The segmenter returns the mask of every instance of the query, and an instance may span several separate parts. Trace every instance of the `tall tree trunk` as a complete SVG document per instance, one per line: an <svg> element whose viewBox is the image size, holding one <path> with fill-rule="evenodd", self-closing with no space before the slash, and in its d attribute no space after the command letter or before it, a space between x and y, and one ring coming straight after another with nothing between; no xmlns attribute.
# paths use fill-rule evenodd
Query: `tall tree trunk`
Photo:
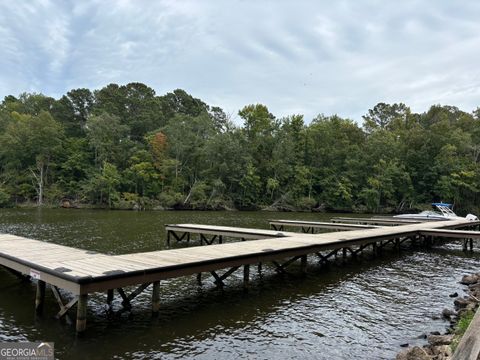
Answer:
<svg viewBox="0 0 480 360"><path fill-rule="evenodd" d="M44 166L43 161L40 166L40 170L38 187L39 191L38 192L38 205L41 206L43 205L43 201L44 185Z"/></svg>
<svg viewBox="0 0 480 360"><path fill-rule="evenodd" d="M43 203L44 191L44 179L46 171L45 170L45 165L44 161L40 160L37 160L36 169L37 170L29 169L32 174L32 175L35 180L36 189L37 193L37 205L42 207Z"/></svg>

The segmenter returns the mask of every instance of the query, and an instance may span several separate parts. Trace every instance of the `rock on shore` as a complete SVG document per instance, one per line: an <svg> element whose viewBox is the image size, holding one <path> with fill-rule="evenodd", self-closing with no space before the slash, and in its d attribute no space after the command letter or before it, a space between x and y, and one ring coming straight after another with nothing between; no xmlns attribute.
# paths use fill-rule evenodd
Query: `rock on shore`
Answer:
<svg viewBox="0 0 480 360"><path fill-rule="evenodd" d="M460 283L464 285L468 285L467 295L463 297L458 297L455 293L454 310L446 309L442 310L442 317L450 322L450 327L446 334L442 335L438 334L432 334L427 336L428 344L422 347L419 346L409 347L397 354L396 360L449 360L453 356L451 345L454 339L453 331L460 317L465 313L469 311L476 311L479 305L480 299L480 273L465 275L461 279Z"/></svg>

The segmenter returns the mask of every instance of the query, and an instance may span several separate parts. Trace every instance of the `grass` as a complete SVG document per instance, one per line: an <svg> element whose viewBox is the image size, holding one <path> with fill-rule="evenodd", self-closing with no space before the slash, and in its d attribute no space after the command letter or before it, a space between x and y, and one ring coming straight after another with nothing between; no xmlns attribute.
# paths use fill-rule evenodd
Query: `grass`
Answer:
<svg viewBox="0 0 480 360"><path fill-rule="evenodd" d="M462 337L468 328L475 314L475 312L473 311L469 311L467 312L461 316L455 327L455 332L454 330L455 335L453 340L450 346L452 350L454 353Z"/></svg>

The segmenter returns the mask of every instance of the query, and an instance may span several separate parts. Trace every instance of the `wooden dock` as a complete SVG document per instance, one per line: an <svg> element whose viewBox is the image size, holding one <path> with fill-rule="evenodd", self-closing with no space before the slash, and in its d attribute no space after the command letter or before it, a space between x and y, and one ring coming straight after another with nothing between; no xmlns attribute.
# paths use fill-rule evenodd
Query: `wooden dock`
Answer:
<svg viewBox="0 0 480 360"><path fill-rule="evenodd" d="M392 226L399 225L411 224L422 223L422 221L413 219L408 219L386 218L381 218L377 217L367 218L345 217L335 217L331 219L331 221L337 223L361 224L380 225L388 225Z"/></svg>
<svg viewBox="0 0 480 360"><path fill-rule="evenodd" d="M270 262L281 272L289 265L298 260L302 271L306 270L308 254L314 255L324 262L342 250L344 258L349 251L353 256L369 246L375 251L380 247L388 245L399 246L402 241L426 241L435 234L421 235L436 229L461 229L479 225L480 221L455 220L451 221L405 224L398 226L381 227L317 234L288 233L269 230L246 229L241 236L263 237L259 240L209 245L121 255L108 255L54 244L12 235L0 235L0 264L9 269L37 280L36 310L42 312L47 283L49 284L60 308L57 316L62 317L77 303L76 329L79 333L86 329L86 321L88 294L99 292L107 292L107 303L111 304L115 292L122 298L122 305L127 308L131 307L131 301L139 294L151 286L152 294L152 313L158 313L160 306L160 281L165 279L204 273L210 274L218 286L223 286L226 279L237 270L242 269L244 286L248 287L251 265ZM217 231L216 235L232 236L232 228L224 227L213 229L207 226L189 224L189 231ZM60 295L59 288L69 291L75 297L66 304ZM123 288L134 285L138 287L128 295ZM236 229L237 234L243 230Z"/></svg>
<svg viewBox="0 0 480 360"><path fill-rule="evenodd" d="M426 236L438 238L455 238L463 240L463 250L467 250L468 246L473 251L473 239L480 239L480 232L478 231L453 230L443 229L430 229L426 230L420 232L421 235Z"/></svg>
<svg viewBox="0 0 480 360"><path fill-rule="evenodd" d="M269 220L270 227L276 230L283 231L285 227L289 227L300 228L303 233L314 233L314 229L346 230L350 230L367 229L381 227L377 225L373 225L355 224L335 222L316 222L312 221L290 220Z"/></svg>
<svg viewBox="0 0 480 360"><path fill-rule="evenodd" d="M283 231L285 227L301 228L301 232L314 234L314 229L348 230L368 229L382 227L375 225L349 224L328 222L301 221L295 220L269 220L269 223L273 230L256 229L209 225L189 224L166 224L165 228L167 232L167 245L170 246L173 238L177 242L187 241L188 242L192 240L192 234L198 235L201 245L205 244L210 245L217 241L220 245L225 237L236 238L244 241L248 239L256 239L275 238L296 236L299 233Z"/></svg>
<svg viewBox="0 0 480 360"><path fill-rule="evenodd" d="M191 240L191 234L198 234L200 238L200 243L211 245L216 239L219 244L223 243L223 237L238 238L244 241L247 239L259 239L284 237L298 235L293 232L284 232L276 230L269 230L221 226L192 224L166 224L165 228L167 232L167 245L170 246L172 237L178 242ZM207 236L213 236L210 238Z"/></svg>

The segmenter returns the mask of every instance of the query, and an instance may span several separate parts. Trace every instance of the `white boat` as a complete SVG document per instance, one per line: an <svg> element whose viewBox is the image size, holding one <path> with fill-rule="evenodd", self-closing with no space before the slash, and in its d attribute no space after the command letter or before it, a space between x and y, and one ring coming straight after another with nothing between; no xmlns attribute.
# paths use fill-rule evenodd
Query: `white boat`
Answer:
<svg viewBox="0 0 480 360"><path fill-rule="evenodd" d="M446 220L465 219L471 221L478 220L478 217L472 214L468 214L466 217L462 217L455 214L451 208L452 206L451 204L443 203L432 203L433 210L423 211L417 214L404 214L393 216L396 218L410 219L421 220Z"/></svg>

